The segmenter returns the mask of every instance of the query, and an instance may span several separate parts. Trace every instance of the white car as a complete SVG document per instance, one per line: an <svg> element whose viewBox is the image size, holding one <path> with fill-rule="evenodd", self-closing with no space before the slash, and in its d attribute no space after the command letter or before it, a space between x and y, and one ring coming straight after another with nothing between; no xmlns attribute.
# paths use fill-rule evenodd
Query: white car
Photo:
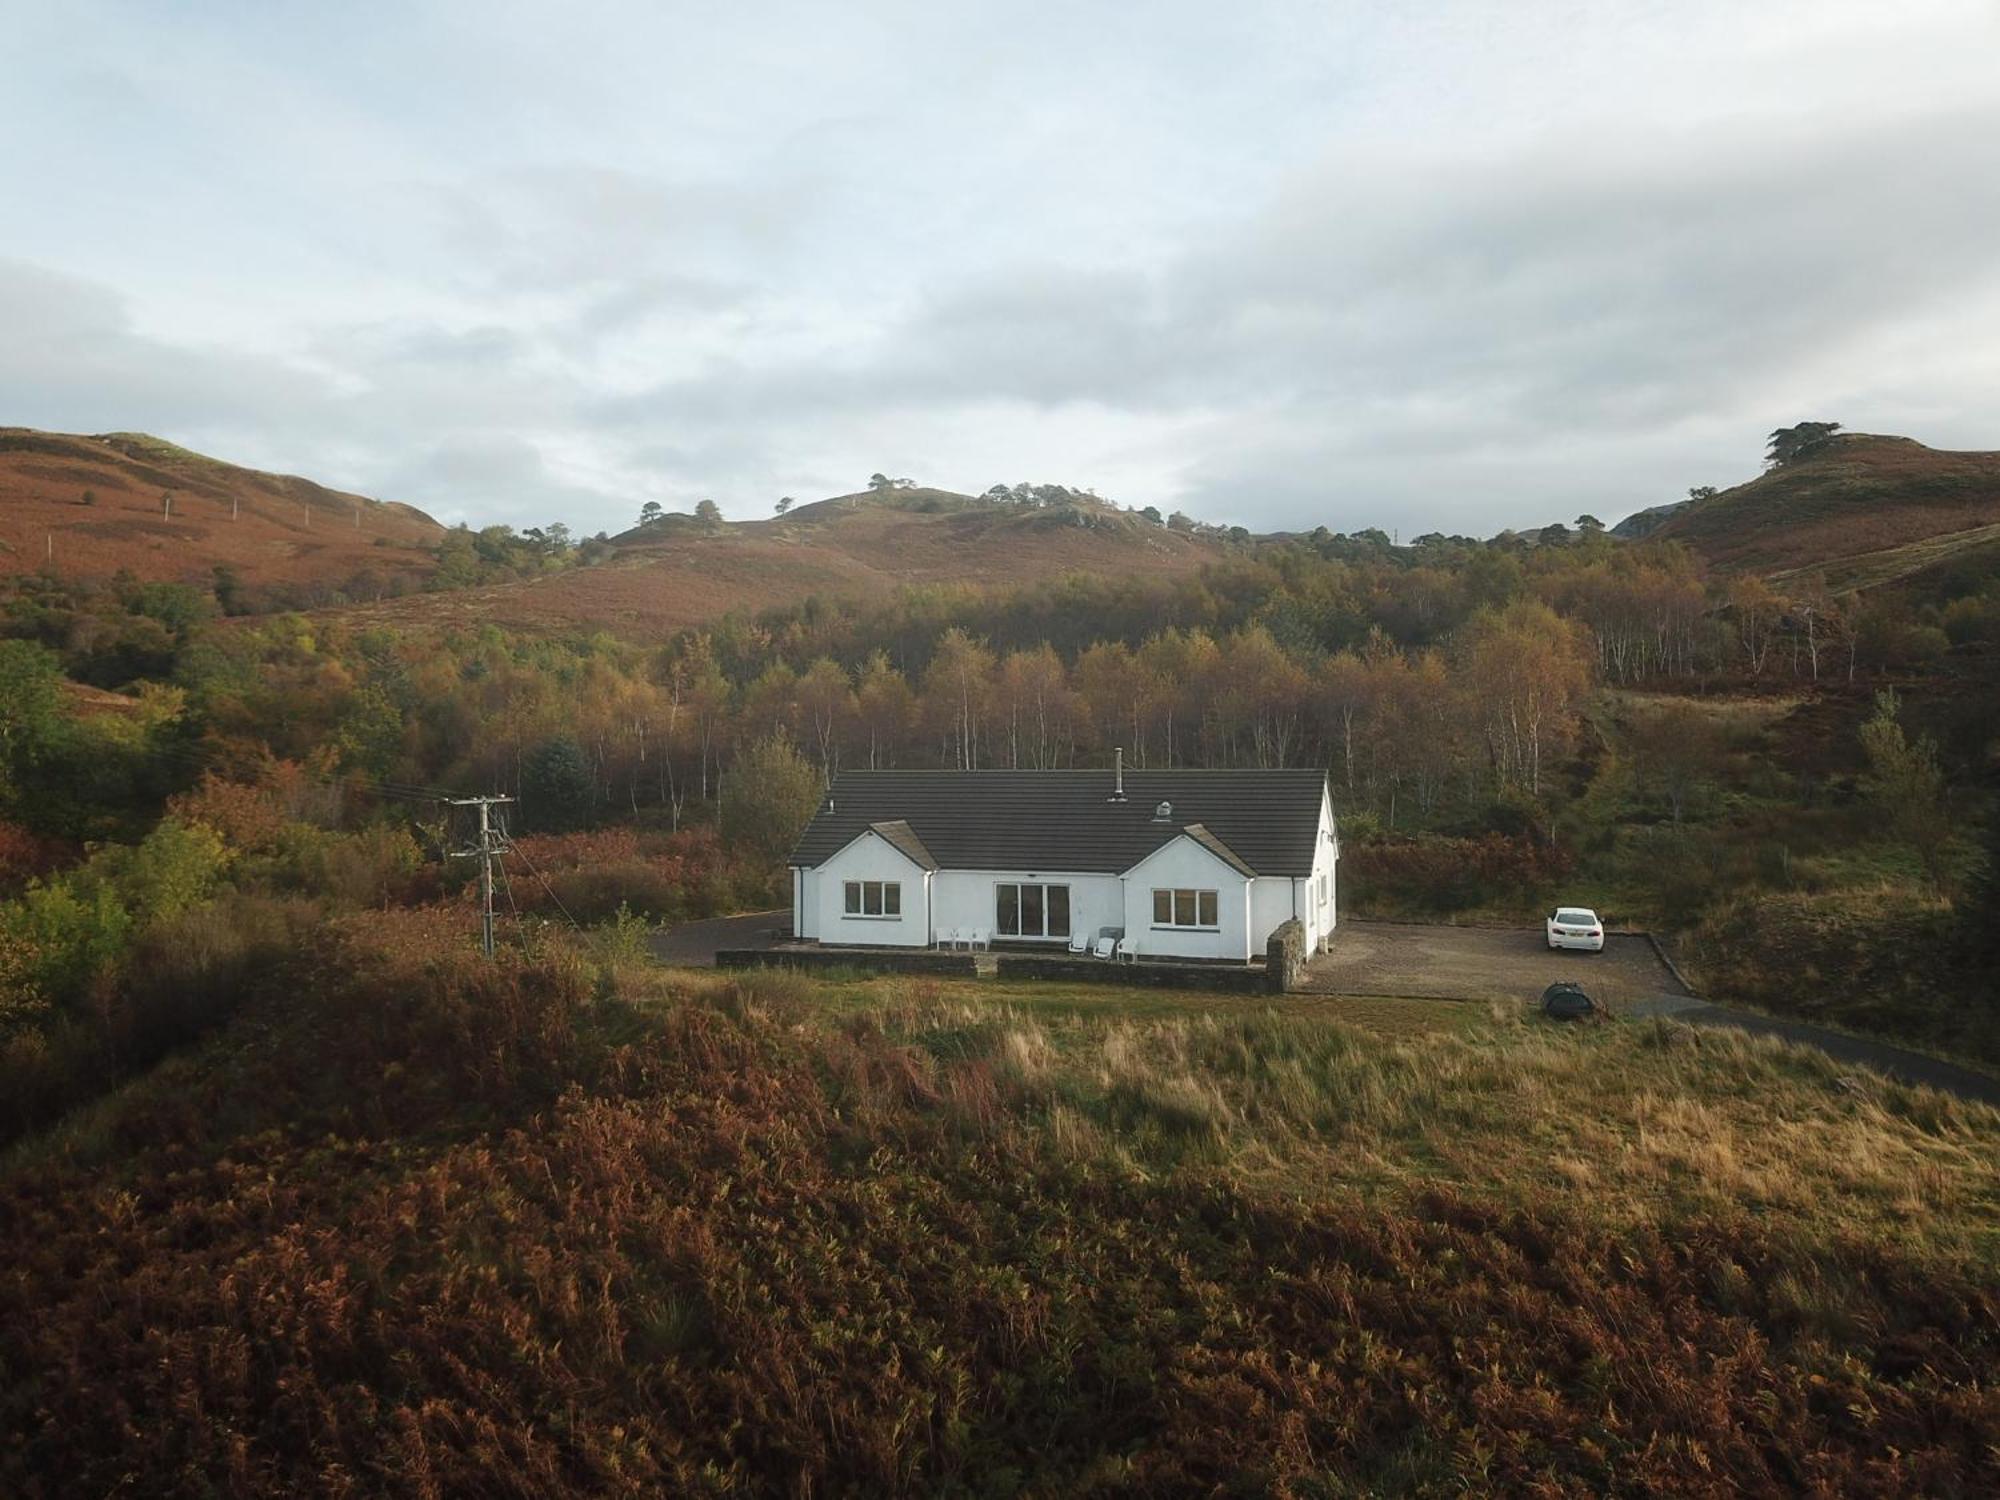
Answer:
<svg viewBox="0 0 2000 1500"><path fill-rule="evenodd" d="M1545 924L1548 947L1552 950L1564 949L1600 952L1604 949L1604 928L1598 916L1591 908L1561 907L1551 913Z"/></svg>

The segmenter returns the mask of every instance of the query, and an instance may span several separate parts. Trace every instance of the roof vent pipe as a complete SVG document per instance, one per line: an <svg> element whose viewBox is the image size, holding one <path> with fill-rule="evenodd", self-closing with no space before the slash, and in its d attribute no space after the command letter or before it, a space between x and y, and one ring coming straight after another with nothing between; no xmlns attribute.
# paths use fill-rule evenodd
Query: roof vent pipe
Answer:
<svg viewBox="0 0 2000 1500"><path fill-rule="evenodd" d="M1123 751L1122 746L1115 748L1115 774L1114 793L1109 800L1113 802L1122 802L1126 800L1126 796L1123 781Z"/></svg>

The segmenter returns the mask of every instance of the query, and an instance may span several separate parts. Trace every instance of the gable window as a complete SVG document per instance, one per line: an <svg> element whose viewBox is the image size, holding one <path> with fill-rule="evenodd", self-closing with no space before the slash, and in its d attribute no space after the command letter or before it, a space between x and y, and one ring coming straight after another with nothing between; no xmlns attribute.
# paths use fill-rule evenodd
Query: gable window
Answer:
<svg viewBox="0 0 2000 1500"><path fill-rule="evenodd" d="M846 881L844 885L844 914L850 917L885 918L899 918L901 913L900 883L879 881Z"/></svg>
<svg viewBox="0 0 2000 1500"><path fill-rule="evenodd" d="M1020 883L1008 882L995 885L995 933L1001 936L1033 939L1066 938L1071 934L1070 886L1063 884Z"/></svg>
<svg viewBox="0 0 2000 1500"><path fill-rule="evenodd" d="M1153 893L1153 926L1213 930L1219 928L1219 899L1217 890L1178 888L1172 889L1154 888Z"/></svg>

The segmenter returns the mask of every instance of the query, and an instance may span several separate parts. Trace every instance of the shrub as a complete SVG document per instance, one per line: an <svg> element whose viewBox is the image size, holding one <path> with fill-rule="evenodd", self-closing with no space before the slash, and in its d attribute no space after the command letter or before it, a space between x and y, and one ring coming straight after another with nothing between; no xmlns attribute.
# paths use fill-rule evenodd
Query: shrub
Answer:
<svg viewBox="0 0 2000 1500"><path fill-rule="evenodd" d="M169 799L169 814L185 823L206 825L219 833L231 849L239 852L264 853L276 848L288 816L278 794L264 786L226 779L207 772L197 787Z"/></svg>
<svg viewBox="0 0 2000 1500"><path fill-rule="evenodd" d="M1341 868L1348 908L1356 913L1452 913L1487 907L1523 912L1539 909L1543 892L1570 873L1574 862L1567 852L1530 839L1489 834L1477 840L1421 836L1344 843Z"/></svg>
<svg viewBox="0 0 2000 1500"><path fill-rule="evenodd" d="M126 945L125 927L114 924L122 957L115 963L100 950L78 979L71 977L63 1008L48 1008L0 1042L1 1139L45 1125L65 1110L100 1093L223 1020L264 987L287 988L280 977L314 915L310 906L233 897L221 902L172 912L155 920ZM97 888L98 901L110 898L108 887Z"/></svg>
<svg viewBox="0 0 2000 1500"><path fill-rule="evenodd" d="M130 913L109 885L98 883L86 890L66 879L46 884L34 883L20 900L0 909L0 942L16 949L20 988L46 1005L60 1006L78 1000L89 983L122 957L133 925Z"/></svg>
<svg viewBox="0 0 2000 1500"><path fill-rule="evenodd" d="M368 907L383 905L408 895L425 864L422 851L408 830L376 824L349 834L334 833L294 821L280 829L272 855L247 873L279 890L325 896L345 906Z"/></svg>
<svg viewBox="0 0 2000 1500"><path fill-rule="evenodd" d="M0 895L19 889L32 879L47 876L65 862L67 847L60 842L43 837L16 823L0 820Z"/></svg>
<svg viewBox="0 0 2000 1500"><path fill-rule="evenodd" d="M205 824L189 824L171 816L161 820L138 846L111 863L111 873L134 913L144 919L172 917L205 901L215 890L231 858L220 834Z"/></svg>
<svg viewBox="0 0 2000 1500"><path fill-rule="evenodd" d="M773 881L766 865L730 857L711 828L671 834L620 828L586 833L527 836L515 841L519 864L511 862L514 899L523 910L555 915L557 902L571 918L585 926L607 920L622 906L658 922L713 915L773 903Z"/></svg>

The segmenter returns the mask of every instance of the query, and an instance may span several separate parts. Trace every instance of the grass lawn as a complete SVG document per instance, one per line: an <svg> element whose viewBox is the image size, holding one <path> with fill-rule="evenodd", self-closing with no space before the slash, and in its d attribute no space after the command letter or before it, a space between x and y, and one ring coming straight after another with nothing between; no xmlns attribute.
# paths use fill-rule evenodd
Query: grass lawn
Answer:
<svg viewBox="0 0 2000 1500"><path fill-rule="evenodd" d="M1255 1017L1270 1015L1343 1023L1385 1039L1458 1032L1492 1019L1490 1010L1483 1004L1402 996L1334 996L1301 994L1269 999L1222 992L1160 990L1112 984L1099 985L998 979L889 978L860 976L821 983L815 1002L833 1014L875 1013L918 997L933 1003L950 1003L1048 1020L1145 1021L1198 1018Z"/></svg>
<svg viewBox="0 0 2000 1500"><path fill-rule="evenodd" d="M1746 1213L1808 1233L1865 1232L2000 1263L2000 1112L1883 1080L1861 1081L1816 1050L1659 1020L1564 1026L1542 1020L1528 1005L1391 997L1286 996L1282 1001L1122 987L908 977L823 977L773 969L725 976L651 970L628 976L621 988L645 1005L714 1004L748 1022L812 1039L868 1038L905 1049L941 1108L996 1109L1061 1151L1122 1173L1224 1172L1237 1185L1319 1200L1331 1194L1390 1200L1444 1185L1520 1203L1583 1200L1602 1221L1629 1226Z"/></svg>

